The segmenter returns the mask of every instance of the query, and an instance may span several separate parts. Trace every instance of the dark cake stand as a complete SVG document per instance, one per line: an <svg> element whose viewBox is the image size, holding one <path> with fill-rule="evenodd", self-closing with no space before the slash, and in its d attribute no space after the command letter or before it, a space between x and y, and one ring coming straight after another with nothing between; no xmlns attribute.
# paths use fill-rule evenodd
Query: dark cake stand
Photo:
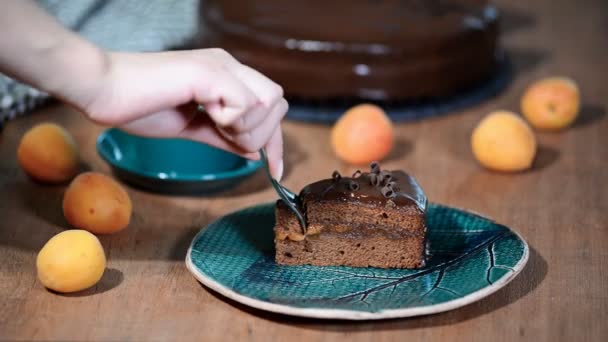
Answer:
<svg viewBox="0 0 608 342"><path fill-rule="evenodd" d="M498 58L498 67L495 73L488 79L472 87L458 92L448 97L430 99L417 101L399 102L374 102L384 108L391 119L396 122L404 122L418 120L451 113L476 105L496 96L503 91L512 79L512 68L507 55L503 51ZM287 118L292 120L321 123L333 123L347 110L354 105L365 102L373 102L361 99L337 99L324 101L296 99L291 98L290 107Z"/></svg>

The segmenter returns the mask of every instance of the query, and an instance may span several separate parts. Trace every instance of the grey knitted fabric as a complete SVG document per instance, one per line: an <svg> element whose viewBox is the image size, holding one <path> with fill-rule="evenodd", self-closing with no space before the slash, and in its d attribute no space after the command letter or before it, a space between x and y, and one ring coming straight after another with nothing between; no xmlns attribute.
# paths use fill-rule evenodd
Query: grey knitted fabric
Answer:
<svg viewBox="0 0 608 342"><path fill-rule="evenodd" d="M55 17L64 25L101 47L112 50L127 51L160 51L181 46L188 43L196 34L198 26L198 12L199 0L37 0L38 4ZM0 74L0 125L4 121L25 113L47 100L48 95Z"/></svg>

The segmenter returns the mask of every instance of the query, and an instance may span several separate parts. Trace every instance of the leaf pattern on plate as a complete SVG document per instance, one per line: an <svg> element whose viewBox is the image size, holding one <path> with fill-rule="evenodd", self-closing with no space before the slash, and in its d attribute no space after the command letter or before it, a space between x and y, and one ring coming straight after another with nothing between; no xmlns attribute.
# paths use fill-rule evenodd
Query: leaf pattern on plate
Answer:
<svg viewBox="0 0 608 342"><path fill-rule="evenodd" d="M435 204L430 205L427 212L427 221L430 245L430 256L426 268L414 270L342 267L284 266L275 263L273 242L274 208L269 204L246 209L227 216L212 224L198 236L193 244L191 256L194 265L204 274L239 294L267 302L303 308L325 308L372 312L390 309L409 308L441 304L473 293L489 286L513 272L513 268L523 257L526 247L525 243L507 227L471 213Z"/></svg>

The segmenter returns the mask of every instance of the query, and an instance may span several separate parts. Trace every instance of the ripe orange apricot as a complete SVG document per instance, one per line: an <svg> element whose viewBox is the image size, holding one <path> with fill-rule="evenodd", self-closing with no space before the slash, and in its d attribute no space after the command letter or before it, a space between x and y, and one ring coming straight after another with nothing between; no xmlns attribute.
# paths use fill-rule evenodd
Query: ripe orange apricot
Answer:
<svg viewBox="0 0 608 342"><path fill-rule="evenodd" d="M106 267L106 258L102 245L96 236L84 230L66 230L56 235L49 240L38 253L36 261L37 274L40 281L44 286L52 290L63 293L75 292L86 289L96 284L102 277Z"/></svg>
<svg viewBox="0 0 608 342"><path fill-rule="evenodd" d="M379 161L386 157L392 149L394 141L392 122L386 114L380 107L370 104L362 104L354 107L345 112L332 128L331 137L331 142L333 150L338 157L349 164L358 165L363 165L368 164L374 161Z"/></svg>
<svg viewBox="0 0 608 342"><path fill-rule="evenodd" d="M79 159L77 146L71 134L62 127L53 123L43 123L30 128L21 138L17 151L17 159L22 169L32 178L45 183L60 183L65 182L73 178L77 173L79 169Z"/></svg>
<svg viewBox="0 0 608 342"><path fill-rule="evenodd" d="M555 131L563 129L571 125L577 117L579 112L580 100L579 88L573 80L565 77L551 77L537 81L527 88L521 100L522 113L532 126L538 129Z"/></svg>
<svg viewBox="0 0 608 342"><path fill-rule="evenodd" d="M519 116L514 113L506 111L498 111L491 113L481 120L472 133L471 142L472 152L481 165L489 169L507 172L523 171L531 167L536 154L537 146L536 138L532 130L526 122Z"/></svg>
<svg viewBox="0 0 608 342"><path fill-rule="evenodd" d="M129 224L132 211L132 204L128 194L120 184L111 178L103 174L94 172L86 172L77 176L69 185L64 195L63 202L63 211L66 219L73 227L84 229L90 232L98 234L109 234L117 232L126 228Z"/></svg>

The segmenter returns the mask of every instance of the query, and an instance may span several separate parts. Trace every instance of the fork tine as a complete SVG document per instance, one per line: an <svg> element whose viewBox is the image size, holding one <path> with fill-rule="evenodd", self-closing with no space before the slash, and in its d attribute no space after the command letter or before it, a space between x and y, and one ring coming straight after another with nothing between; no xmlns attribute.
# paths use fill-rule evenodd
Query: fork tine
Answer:
<svg viewBox="0 0 608 342"><path fill-rule="evenodd" d="M299 222L301 227L304 234L306 234L307 230L305 219L298 206L298 203L296 203L297 195L288 189L283 186L277 181L271 175L268 161L266 153L264 149L260 149L259 154L260 152L261 159L266 165L266 173L273 187L281 199L289 208L296 216Z"/></svg>

